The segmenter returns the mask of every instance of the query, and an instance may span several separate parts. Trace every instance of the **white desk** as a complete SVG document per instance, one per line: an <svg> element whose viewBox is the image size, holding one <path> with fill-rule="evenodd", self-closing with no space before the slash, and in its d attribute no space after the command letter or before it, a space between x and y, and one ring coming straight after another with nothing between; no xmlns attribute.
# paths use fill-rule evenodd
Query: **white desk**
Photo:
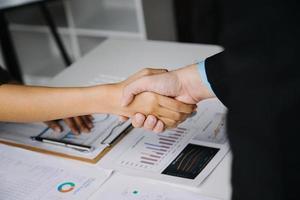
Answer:
<svg viewBox="0 0 300 200"><path fill-rule="evenodd" d="M83 85L96 77L100 74L122 77L126 77L145 67L154 67L159 68L168 67L169 70L190 64L198 60L202 60L221 51L221 47L206 45L185 44L164 42L145 41L123 40L107 40L90 53L55 77L51 85L62 86L79 86ZM196 191L199 193L223 199L230 199L231 191L230 178L231 157L229 153L220 164Z"/></svg>

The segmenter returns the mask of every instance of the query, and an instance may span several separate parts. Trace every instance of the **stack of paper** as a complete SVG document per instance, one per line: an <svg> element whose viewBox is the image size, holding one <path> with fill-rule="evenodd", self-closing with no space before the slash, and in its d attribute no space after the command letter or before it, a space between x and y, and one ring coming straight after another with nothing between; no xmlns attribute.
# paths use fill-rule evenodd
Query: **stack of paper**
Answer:
<svg viewBox="0 0 300 200"><path fill-rule="evenodd" d="M62 159L32 152L4 145L0 145L0 199L7 200L69 200L79 200L88 199L93 193L97 191L100 187L111 175L112 171L98 169L75 162L66 162Z"/></svg>

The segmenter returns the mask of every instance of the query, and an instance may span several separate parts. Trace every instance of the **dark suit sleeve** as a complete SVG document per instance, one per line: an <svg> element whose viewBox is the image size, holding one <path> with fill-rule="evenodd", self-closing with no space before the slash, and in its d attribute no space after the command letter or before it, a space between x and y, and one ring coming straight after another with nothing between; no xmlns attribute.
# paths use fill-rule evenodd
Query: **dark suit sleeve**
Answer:
<svg viewBox="0 0 300 200"><path fill-rule="evenodd" d="M12 79L8 72L6 71L0 66L0 85L3 84L4 84L12 80Z"/></svg>
<svg viewBox="0 0 300 200"><path fill-rule="evenodd" d="M222 66L223 52L222 52L210 57L205 60L205 68L209 82L211 85L212 89L216 95L222 102L225 105L229 104L228 103L228 99L227 98L228 94L228 90L226 86L226 76L224 70Z"/></svg>

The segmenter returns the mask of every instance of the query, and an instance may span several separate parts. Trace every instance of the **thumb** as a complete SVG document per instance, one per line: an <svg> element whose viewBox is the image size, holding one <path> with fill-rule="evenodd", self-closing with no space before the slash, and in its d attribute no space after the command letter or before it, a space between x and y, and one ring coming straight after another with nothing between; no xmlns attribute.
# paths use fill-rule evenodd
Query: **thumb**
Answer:
<svg viewBox="0 0 300 200"><path fill-rule="evenodd" d="M143 77L141 78L136 80L124 87L123 92L121 103L122 106L126 106L130 104L133 100L135 95L136 95L145 91L149 91L150 87L151 78L149 77Z"/></svg>

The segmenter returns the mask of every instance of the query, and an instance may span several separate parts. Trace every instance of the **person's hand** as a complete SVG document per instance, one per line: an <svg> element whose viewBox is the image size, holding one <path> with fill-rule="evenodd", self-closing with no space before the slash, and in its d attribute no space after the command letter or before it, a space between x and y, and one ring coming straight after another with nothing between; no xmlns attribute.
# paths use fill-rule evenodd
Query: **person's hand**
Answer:
<svg viewBox="0 0 300 200"><path fill-rule="evenodd" d="M165 123L161 120L155 116L150 114L151 115L145 115L141 113L136 113L131 119L132 125L137 128L141 128L142 127L148 130L151 130L158 133L163 131L165 128L169 128L174 127L179 123L185 120L188 116L189 115L185 115L180 121L174 122L173 120L173 125L170 124L170 122ZM166 73L169 71L166 69L160 69L144 68L127 79L121 83L122 87L124 87L124 88L131 83L143 77L162 74ZM128 120L128 117L124 116L120 116L120 121L124 121Z"/></svg>
<svg viewBox="0 0 300 200"><path fill-rule="evenodd" d="M209 98L214 96L214 95L201 80L196 64L194 64L180 69L168 72L148 75L140 77L131 82L125 86L123 93L122 101L122 105L125 106L129 104L133 100L135 95L145 91L149 91L166 96L173 97L178 100L185 103L191 104L195 104L199 102L204 99Z"/></svg>
<svg viewBox="0 0 300 200"><path fill-rule="evenodd" d="M170 98L153 93L152 92L142 93L136 96L136 98L129 105L125 107L120 104L123 93L124 87L134 81L144 76L152 75L157 74L166 73L166 70L156 69L146 69L137 73L130 77L126 80L119 83L106 85L105 88L106 98L109 102L107 107L105 108L108 112L129 118L133 116L138 113L141 113L142 115L149 116L149 120L153 119L154 123L155 123L158 130L164 127L164 123L168 127L174 127L183 120L191 113L195 110L195 105L188 105ZM95 103L100 101L97 101L97 96L102 96L97 94L97 87L103 87L101 86L96 86L92 88L94 92L96 98ZM135 121L133 121L133 125L135 125ZM147 125L144 127L148 129ZM97 109L94 111L97 112Z"/></svg>
<svg viewBox="0 0 300 200"><path fill-rule="evenodd" d="M128 106L121 108L121 114L124 116L131 117L138 113L142 113L140 115L148 116L149 123L145 124L144 128L150 130L154 130L152 131L158 132L165 127L168 128L173 128L183 121L195 110L196 106L182 103L172 98L167 97L163 96L150 92L144 92L137 95L134 100ZM136 121L132 121L133 126L137 127ZM151 124L155 124L154 128Z"/></svg>
<svg viewBox="0 0 300 200"><path fill-rule="evenodd" d="M63 120L66 124L71 130L74 134L86 133L90 132L93 127L93 117L90 115L85 115L87 116L82 116L64 119ZM63 131L63 128L59 121L61 120L53 120L55 121L51 121L43 122L50 128L56 132L58 133Z"/></svg>
<svg viewBox="0 0 300 200"><path fill-rule="evenodd" d="M135 127L142 127L140 121L145 121L143 128L156 132L160 132L166 128L176 127L179 123L185 120L195 109L195 105L189 105L181 104L173 99L157 95L153 93L145 93L138 98L138 96L133 103L128 106L128 110L136 110L132 119L132 125ZM134 82L144 77L156 75L160 75L164 74L169 71L165 69L156 69L146 68L129 77L129 78L119 84L122 89L123 93L125 87ZM129 117L124 116L120 115L122 120L127 120ZM166 116L162 115L156 115L161 112L165 112ZM170 111L161 107L166 106L171 109ZM138 112L144 109L149 109L142 112ZM157 106L162 103L162 106ZM150 100L152 102L146 102ZM147 120L145 120L147 115Z"/></svg>
<svg viewBox="0 0 300 200"><path fill-rule="evenodd" d="M196 64L189 66L185 67L178 70L154 75L144 76L132 82L125 87L123 93L122 101L122 105L125 106L129 104L136 97L134 96L138 94L145 91L151 91L166 96L173 97L177 100L190 104L195 104L204 99L214 97L214 95L201 80L199 74ZM153 119L153 116L148 116L147 118L140 113L135 116L132 120L134 125L137 127L147 126L149 129L149 124L151 124L152 130L156 127L156 131L161 131L164 129L157 129L156 124L152 123Z"/></svg>
<svg viewBox="0 0 300 200"><path fill-rule="evenodd" d="M123 88L134 81L139 79L140 78L147 76L160 74L168 72L168 70L166 69L159 69L145 68L132 75L125 80L119 83ZM120 121L127 121L129 118L125 116L121 116L119 117ZM159 120L156 120L159 125L160 125L163 123ZM133 125L135 122L135 120L133 120ZM151 120L153 118L152 116Z"/></svg>

